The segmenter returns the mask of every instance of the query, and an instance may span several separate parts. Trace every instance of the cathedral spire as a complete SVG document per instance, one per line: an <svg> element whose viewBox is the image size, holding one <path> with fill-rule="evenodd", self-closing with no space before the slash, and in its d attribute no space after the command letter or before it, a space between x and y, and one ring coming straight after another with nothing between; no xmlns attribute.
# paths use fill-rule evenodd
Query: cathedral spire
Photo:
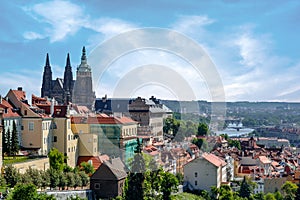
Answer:
<svg viewBox="0 0 300 200"><path fill-rule="evenodd" d="M63 91L64 89L64 103L68 103L70 100L71 102L72 96L71 97L72 92L74 83L73 78L72 69L70 60L70 56L68 52L67 56L65 69L64 74Z"/></svg>
<svg viewBox="0 0 300 200"><path fill-rule="evenodd" d="M46 58L46 62L45 67L49 67L48 66L50 67L49 56L47 52Z"/></svg>
<svg viewBox="0 0 300 200"><path fill-rule="evenodd" d="M69 67L71 67L70 61L70 57L68 52L67 56L66 67L66 68Z"/></svg>
<svg viewBox="0 0 300 200"><path fill-rule="evenodd" d="M46 58L46 62L44 68L42 84L41 92L41 96L44 97L46 96L51 97L52 83L52 73L49 59L49 55L47 52Z"/></svg>
<svg viewBox="0 0 300 200"><path fill-rule="evenodd" d="M87 64L86 51L85 46L83 46L81 59L81 63L85 64L86 62Z"/></svg>
<svg viewBox="0 0 300 200"><path fill-rule="evenodd" d="M82 51L81 62L77 69L77 71L86 72L91 72L91 69L87 62L87 59L85 46L83 46Z"/></svg>

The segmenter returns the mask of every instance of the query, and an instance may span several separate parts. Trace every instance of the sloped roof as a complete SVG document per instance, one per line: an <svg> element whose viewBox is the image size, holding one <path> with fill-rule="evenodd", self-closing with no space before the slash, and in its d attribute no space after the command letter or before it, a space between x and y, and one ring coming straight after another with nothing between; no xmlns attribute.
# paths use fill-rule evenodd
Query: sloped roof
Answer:
<svg viewBox="0 0 300 200"><path fill-rule="evenodd" d="M125 166L120 159L121 158L115 158L109 161L105 161L97 170L91 177L91 179L104 180L114 180L116 181L121 180L127 177L127 172L126 174Z"/></svg>
<svg viewBox="0 0 300 200"><path fill-rule="evenodd" d="M7 100L3 99L2 100L2 104L0 104L0 107L4 108L5 110L6 108L6 112L3 112L3 118L17 117L21 117L20 116L18 113L18 112L15 111L13 107Z"/></svg>
<svg viewBox="0 0 300 200"><path fill-rule="evenodd" d="M214 155L215 154L208 153L204 153L203 152L202 157L205 159L209 162L217 167L224 166L226 165L226 162L220 158Z"/></svg>
<svg viewBox="0 0 300 200"><path fill-rule="evenodd" d="M261 162L264 164L270 164L271 163L271 159L270 161L266 156L259 156L260 163Z"/></svg>

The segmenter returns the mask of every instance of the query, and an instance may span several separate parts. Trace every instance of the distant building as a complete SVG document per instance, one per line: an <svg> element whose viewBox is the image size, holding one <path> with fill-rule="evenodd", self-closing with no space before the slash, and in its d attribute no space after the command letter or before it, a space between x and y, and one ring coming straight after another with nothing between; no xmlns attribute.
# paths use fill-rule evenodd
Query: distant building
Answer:
<svg viewBox="0 0 300 200"><path fill-rule="evenodd" d="M78 134L80 138L87 137L90 135L96 135L98 139L97 144L98 149L101 154L106 154L111 157L121 157L126 162L129 158L133 158L137 135L137 122L127 117L115 117L96 115L98 116L91 116L87 117L79 116L72 116L72 128L73 132ZM87 148L93 144L89 144Z"/></svg>
<svg viewBox="0 0 300 200"><path fill-rule="evenodd" d="M138 132L139 135L152 137L159 141L163 141L163 120L166 113L161 104L157 104L151 100L145 99L139 97L129 103L129 112L132 118L140 124Z"/></svg>
<svg viewBox="0 0 300 200"><path fill-rule="evenodd" d="M46 60L43 75L41 93L41 97L55 98L56 101L60 104L67 104L70 102L72 102L72 98L74 83L71 64L69 54L67 55L67 59L64 74L64 79L58 78L54 80L52 78L52 71L51 69L49 56L47 53Z"/></svg>
<svg viewBox="0 0 300 200"><path fill-rule="evenodd" d="M5 98L2 98L0 95L0 107L3 108L3 131L4 133L9 130L12 135L13 125L13 123L15 123L18 137L20 146L21 144L21 135L22 119L18 109L14 108L12 104Z"/></svg>
<svg viewBox="0 0 300 200"><path fill-rule="evenodd" d="M81 61L81 63L77 69L76 82L73 78L72 67L71 68L70 56L68 53L67 57L66 64L64 72L64 76L62 80L62 78L58 78L54 80L52 78L52 71L51 69L49 56L47 53L46 60L43 75L41 93L41 97L47 97L51 99L54 98L60 104L68 104L71 102L77 104L81 106L86 106L90 109L94 109L95 95L93 88L91 72L91 67L87 63L86 52L85 47L83 47Z"/></svg>
<svg viewBox="0 0 300 200"><path fill-rule="evenodd" d="M89 109L94 110L95 99L96 99L95 93L93 90L92 74L91 67L88 65L87 60L85 47L83 47L81 61L81 63L77 69L76 76L76 81L74 87L73 96L73 100L72 102L79 105L88 107Z"/></svg>
<svg viewBox="0 0 300 200"><path fill-rule="evenodd" d="M184 166L184 180L187 184L191 190L203 190L210 191L212 185L213 186L220 187L222 182L226 182L227 181L226 173L227 175L226 168L226 162L213 154L208 153L204 153L201 157L195 159L188 163Z"/></svg>

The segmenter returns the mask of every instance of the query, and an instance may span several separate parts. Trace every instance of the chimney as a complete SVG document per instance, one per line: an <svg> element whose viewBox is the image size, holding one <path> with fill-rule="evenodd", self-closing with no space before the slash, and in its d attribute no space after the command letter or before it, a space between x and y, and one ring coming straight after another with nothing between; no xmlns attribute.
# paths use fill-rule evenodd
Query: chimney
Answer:
<svg viewBox="0 0 300 200"><path fill-rule="evenodd" d="M0 94L0 104L2 104L2 96Z"/></svg>
<svg viewBox="0 0 300 200"><path fill-rule="evenodd" d="M54 113L54 110L55 100L53 97L51 101L50 112L51 117Z"/></svg>
<svg viewBox="0 0 300 200"><path fill-rule="evenodd" d="M17 89L18 91L22 91L22 87L18 87Z"/></svg>

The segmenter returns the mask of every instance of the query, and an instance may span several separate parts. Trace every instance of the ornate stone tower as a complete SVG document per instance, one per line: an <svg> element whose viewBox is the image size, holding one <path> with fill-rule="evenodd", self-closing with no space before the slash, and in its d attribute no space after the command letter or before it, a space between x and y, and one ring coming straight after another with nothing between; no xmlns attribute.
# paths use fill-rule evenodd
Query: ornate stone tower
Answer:
<svg viewBox="0 0 300 200"><path fill-rule="evenodd" d="M95 94L93 90L92 77L91 67L87 64L87 60L85 47L84 46L82 50L81 63L77 69L76 79L73 92L73 103L79 105L83 106L87 106L89 109L94 110Z"/></svg>
<svg viewBox="0 0 300 200"><path fill-rule="evenodd" d="M50 64L49 60L49 56L47 52L46 61L46 63L44 68L42 84L41 92L41 96L44 97L53 97L51 96L52 84L52 73Z"/></svg>
<svg viewBox="0 0 300 200"><path fill-rule="evenodd" d="M63 96L64 100L64 103L67 104L70 102L72 102L72 98L74 82L73 78L72 69L70 62L70 57L68 52L67 57L66 64L64 74L63 90L64 92Z"/></svg>

